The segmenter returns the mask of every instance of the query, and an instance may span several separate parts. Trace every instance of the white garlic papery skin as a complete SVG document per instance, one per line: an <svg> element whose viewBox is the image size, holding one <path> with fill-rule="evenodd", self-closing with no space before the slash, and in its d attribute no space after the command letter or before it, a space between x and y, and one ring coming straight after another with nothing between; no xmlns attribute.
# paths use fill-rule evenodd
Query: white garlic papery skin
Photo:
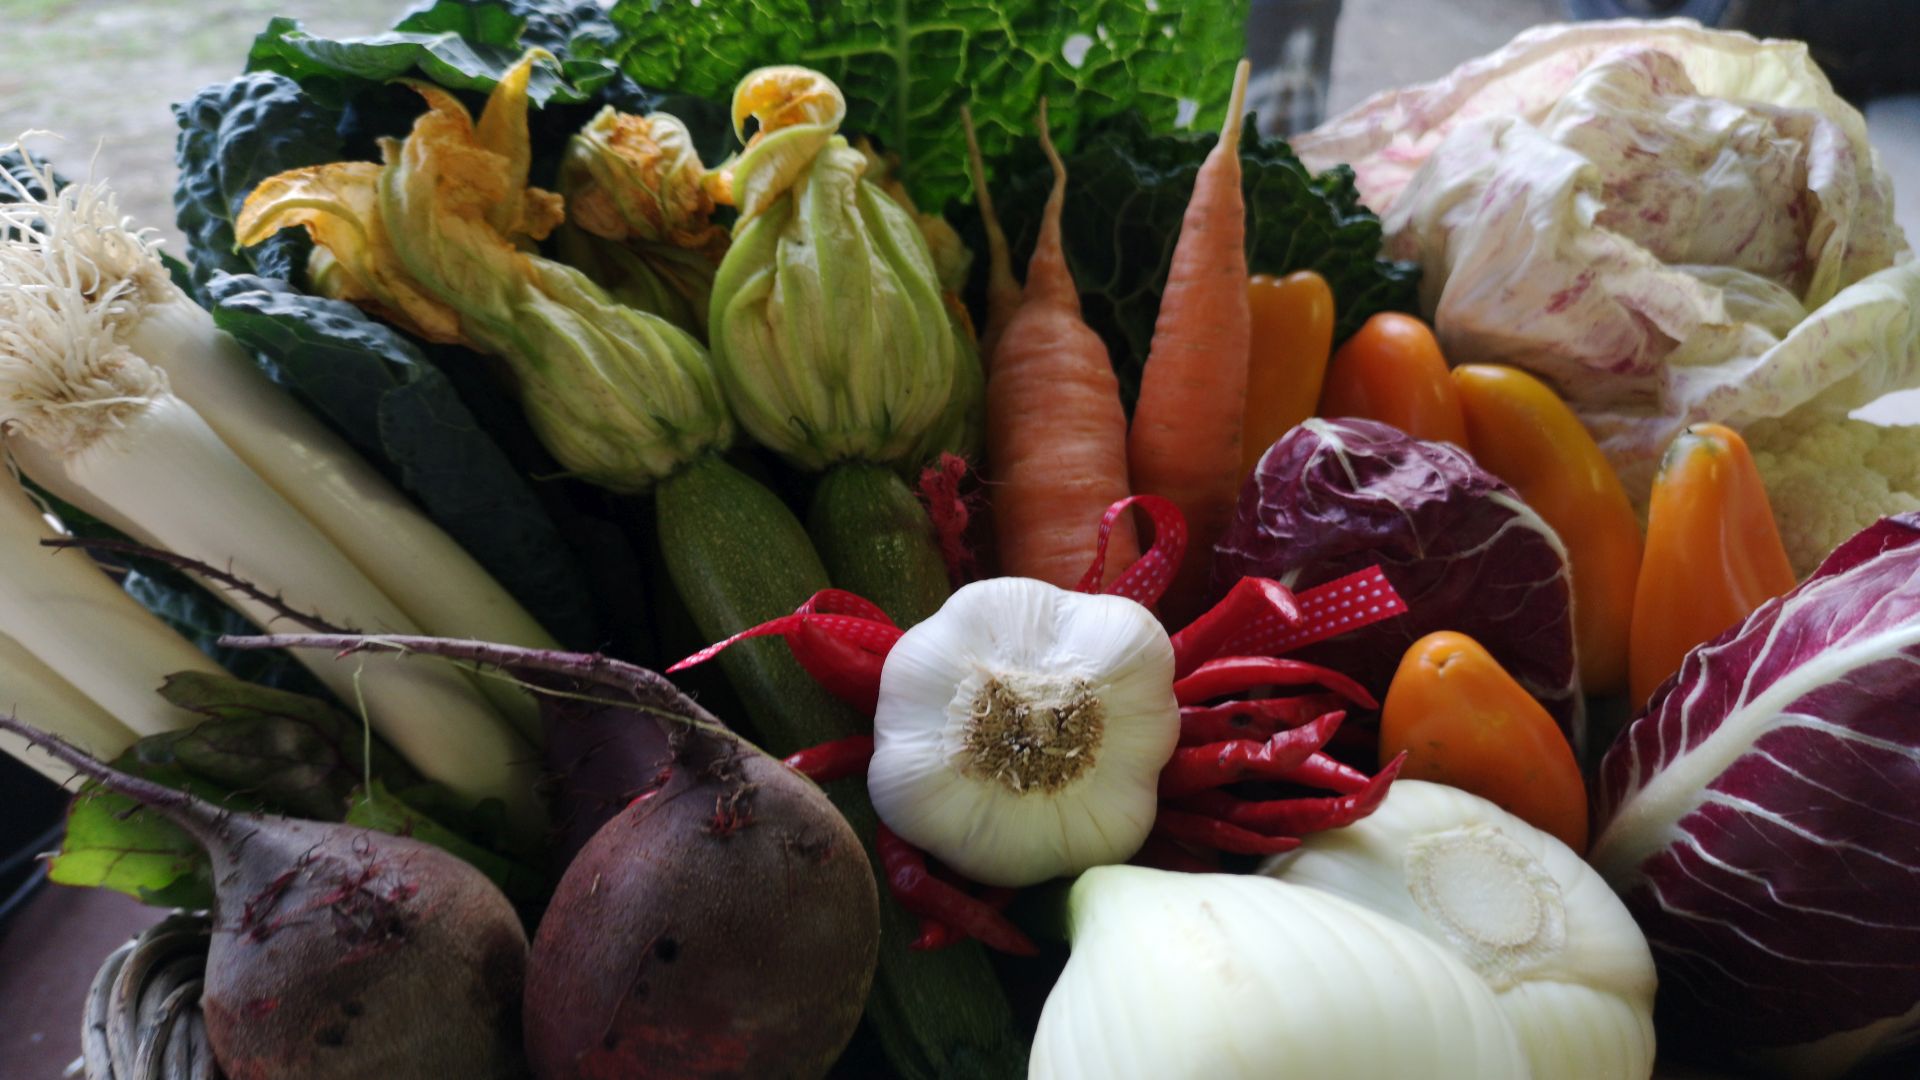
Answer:
<svg viewBox="0 0 1920 1080"><path fill-rule="evenodd" d="M1070 901L1072 956L1045 1003L1029 1059L1029 1080L1528 1080L1527 1064L1512 1030L1487 986L1451 953L1404 926L1334 896L1257 876L1174 873L1127 866L1090 869L1074 886Z"/></svg>
<svg viewBox="0 0 1920 1080"><path fill-rule="evenodd" d="M1399 779L1375 813L1352 826L1308 837L1299 849L1270 859L1261 872L1286 882L1342 897L1420 932L1462 958L1493 990L1531 1063L1533 1076L1573 1080L1642 1080L1652 1072L1655 1044L1651 1017L1657 980L1650 950L1628 911L1598 873L1566 845L1478 796L1445 785Z"/></svg>
<svg viewBox="0 0 1920 1080"><path fill-rule="evenodd" d="M934 615L904 633L885 660L875 716L875 749L867 781L878 815L889 828L956 871L983 884L1018 887L1130 858L1144 842L1156 817L1158 776L1178 742L1179 708L1172 690L1174 659L1169 637L1150 611L1128 598L1070 592L1030 578L995 578L963 586Z"/></svg>

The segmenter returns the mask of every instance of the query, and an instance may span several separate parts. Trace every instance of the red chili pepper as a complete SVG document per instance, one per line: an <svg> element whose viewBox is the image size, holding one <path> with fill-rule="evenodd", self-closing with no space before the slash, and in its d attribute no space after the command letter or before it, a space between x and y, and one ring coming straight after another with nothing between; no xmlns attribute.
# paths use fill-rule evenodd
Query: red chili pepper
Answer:
<svg viewBox="0 0 1920 1080"><path fill-rule="evenodd" d="M1217 656L1229 640L1246 633L1264 619L1278 626L1290 626L1301 622L1302 612L1292 592L1275 580L1255 577L1242 577L1221 601L1170 638L1176 659L1175 679L1191 674L1201 664Z"/></svg>
<svg viewBox="0 0 1920 1080"><path fill-rule="evenodd" d="M1319 684L1366 708L1377 708L1377 702L1365 689L1348 677L1321 666L1284 658L1249 656L1218 658L1204 663L1174 684L1176 698L1183 704L1195 704L1264 686Z"/></svg>
<svg viewBox="0 0 1920 1080"><path fill-rule="evenodd" d="M1130 862L1134 865L1174 872L1197 873L1211 873L1220 871L1220 862L1217 852L1194 849L1161 835L1151 834Z"/></svg>
<svg viewBox="0 0 1920 1080"><path fill-rule="evenodd" d="M1299 838L1265 836L1215 818L1162 808L1156 818L1152 832L1167 839L1235 854L1252 855L1271 855L1291 850L1300 844Z"/></svg>
<svg viewBox="0 0 1920 1080"><path fill-rule="evenodd" d="M865 773L874 752L874 738L870 736L852 736L799 750L783 760L785 764L818 783L825 783Z"/></svg>
<svg viewBox="0 0 1920 1080"><path fill-rule="evenodd" d="M1322 753L1315 753L1295 768L1272 778L1347 794L1353 794L1364 790L1371 781L1367 775Z"/></svg>
<svg viewBox="0 0 1920 1080"><path fill-rule="evenodd" d="M924 854L900 838L884 825L878 825L876 833L876 850L880 857L890 891L903 908L916 915L933 918L948 924L992 948L1014 955L1029 956L1037 954L1037 948L1029 938L990 905L937 878L927 870Z"/></svg>
<svg viewBox="0 0 1920 1080"><path fill-rule="evenodd" d="M1345 700L1333 694L1321 693L1278 698L1239 700L1211 706L1185 706L1181 708L1180 746L1193 746L1239 739L1266 739L1280 729L1297 727L1327 713L1340 710ZM1367 735L1367 745L1372 745L1373 736Z"/></svg>
<svg viewBox="0 0 1920 1080"><path fill-rule="evenodd" d="M1178 748L1159 775L1159 797L1173 798L1249 779L1276 779L1290 776L1325 744L1346 716L1344 712L1332 712L1298 728L1278 732L1264 742L1251 739L1238 739L1205 746Z"/></svg>
<svg viewBox="0 0 1920 1080"><path fill-rule="evenodd" d="M1181 808L1269 836L1299 836L1349 825L1366 817L1379 807L1406 758L1403 752L1385 767L1358 793L1331 797L1287 799L1254 802L1238 799L1219 791L1200 792L1180 801Z"/></svg>
<svg viewBox="0 0 1920 1080"><path fill-rule="evenodd" d="M920 933L910 944L909 948L916 951L935 951L952 946L966 939L966 935L946 923L922 915L919 919Z"/></svg>

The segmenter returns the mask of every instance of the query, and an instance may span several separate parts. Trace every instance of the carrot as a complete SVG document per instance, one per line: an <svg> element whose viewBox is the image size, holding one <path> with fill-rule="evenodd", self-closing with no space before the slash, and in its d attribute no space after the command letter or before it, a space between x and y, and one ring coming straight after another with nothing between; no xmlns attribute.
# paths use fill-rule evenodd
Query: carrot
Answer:
<svg viewBox="0 0 1920 1080"><path fill-rule="evenodd" d="M1190 550L1163 603L1170 626L1183 624L1204 605L1212 549L1233 515L1239 485L1251 331L1245 253L1245 214L1239 150L1248 68L1244 59L1238 68L1222 135L1196 176L1162 297L1129 438L1128 459L1135 493L1161 495L1173 501L1185 514L1190 532Z"/></svg>
<svg viewBox="0 0 1920 1080"><path fill-rule="evenodd" d="M1022 303L1022 290L1011 271L1009 249L994 208L989 188L985 180L982 156L969 107L962 105L960 112L969 151L971 176L988 248L988 274L986 286L987 317L979 341L979 352L984 369L991 369L997 345L1014 313ZM1055 245L1058 249L1058 224L1055 218ZM1078 303L1076 294L1074 307L1077 318Z"/></svg>
<svg viewBox="0 0 1920 1080"><path fill-rule="evenodd" d="M1072 588L1086 571L1095 551L1099 521L1107 507L1128 494L1126 418L1105 343L1082 319L1079 297L1063 252L1060 221L1067 187L1065 166L1049 138L1044 100L1039 115L1040 141L1056 178L1047 202L1020 304L1005 324L987 376L987 434L992 516L1001 572ZM1112 576L1132 562L1138 549L1129 523L1122 521L1111 538L1107 565ZM987 205L982 204L991 231L995 229Z"/></svg>

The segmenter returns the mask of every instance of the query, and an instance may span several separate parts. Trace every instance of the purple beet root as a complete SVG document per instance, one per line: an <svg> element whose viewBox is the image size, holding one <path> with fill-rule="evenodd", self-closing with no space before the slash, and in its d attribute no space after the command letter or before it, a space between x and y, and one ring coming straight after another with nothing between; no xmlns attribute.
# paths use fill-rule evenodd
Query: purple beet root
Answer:
<svg viewBox="0 0 1920 1080"><path fill-rule="evenodd" d="M168 818L206 848L212 865L216 900L202 1002L210 1044L224 1073L233 1080L343 1080L359 1078L517 1077L525 1074L517 1020L529 945L507 897L470 864L427 844L358 827L228 811L182 792L116 771L57 738L1 715L0 728L29 737L88 777Z"/></svg>
<svg viewBox="0 0 1920 1080"><path fill-rule="evenodd" d="M524 1016L527 1056L540 1080L658 1077L817 1076L825 1073L851 1037L863 1011L878 954L878 893L857 835L817 787L746 742L654 672L602 658L434 639L283 635L244 642L281 646L425 653L499 666L543 690L550 762L575 756L594 768L587 783L577 774L556 776L556 792L578 791L575 815L597 813L616 792L626 801L573 857L536 932L527 973Z"/></svg>

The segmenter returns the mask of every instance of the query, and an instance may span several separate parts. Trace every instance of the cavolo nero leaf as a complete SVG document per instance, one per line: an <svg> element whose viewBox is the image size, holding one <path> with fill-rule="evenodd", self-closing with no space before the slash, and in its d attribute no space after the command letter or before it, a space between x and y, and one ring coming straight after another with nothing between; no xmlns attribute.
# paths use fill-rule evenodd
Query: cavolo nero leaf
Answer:
<svg viewBox="0 0 1920 1080"><path fill-rule="evenodd" d="M1067 158L1069 185L1062 225L1067 258L1081 293L1085 319L1106 341L1130 408L1148 350L1171 258L1196 173L1218 138L1217 134L1156 134L1140 116L1130 115L1103 126ZM1417 266L1380 259L1381 227L1377 217L1360 204L1350 171L1340 168L1313 177L1280 138L1261 138L1249 117L1241 146L1249 270L1278 275L1311 268L1327 279L1335 298L1337 344L1381 310L1417 312ZM1026 150L1011 159L1005 182L995 188L995 203L1019 266L1030 256L1053 173L1035 150Z"/></svg>
<svg viewBox="0 0 1920 1080"><path fill-rule="evenodd" d="M767 64L804 64L822 71L840 84L848 103L847 128L875 135L903 158L901 177L922 209L935 211L971 191L959 106L971 106L992 180L996 164L1014 146L1029 139L1039 100L1048 98L1055 138L1068 149L1087 126L1124 113L1138 114L1156 130L1218 127L1230 92L1233 66L1243 53L1247 0L852 0L826 5L813 0L620 0L609 13L615 33L587 32L575 37L572 56L613 58L638 83L725 101L742 75Z"/></svg>
<svg viewBox="0 0 1920 1080"><path fill-rule="evenodd" d="M177 178L174 198L177 223L189 242L186 252L196 286L203 287L214 274L264 272L284 276L304 258L305 241L292 231L251 249L237 250L233 224L247 195L262 181L283 171L338 160L342 153L339 109L321 105L292 80L270 72L256 72L203 88L186 102L173 106L179 132L176 143Z"/></svg>
<svg viewBox="0 0 1920 1080"><path fill-rule="evenodd" d="M271 361L275 376L376 462L387 462L396 484L420 501L427 514L456 540L538 620L564 642L591 642L595 637L593 600L580 566L525 479L464 404L449 379L400 334L347 303L305 295L282 281L247 275L221 275L208 284L216 324Z"/></svg>

